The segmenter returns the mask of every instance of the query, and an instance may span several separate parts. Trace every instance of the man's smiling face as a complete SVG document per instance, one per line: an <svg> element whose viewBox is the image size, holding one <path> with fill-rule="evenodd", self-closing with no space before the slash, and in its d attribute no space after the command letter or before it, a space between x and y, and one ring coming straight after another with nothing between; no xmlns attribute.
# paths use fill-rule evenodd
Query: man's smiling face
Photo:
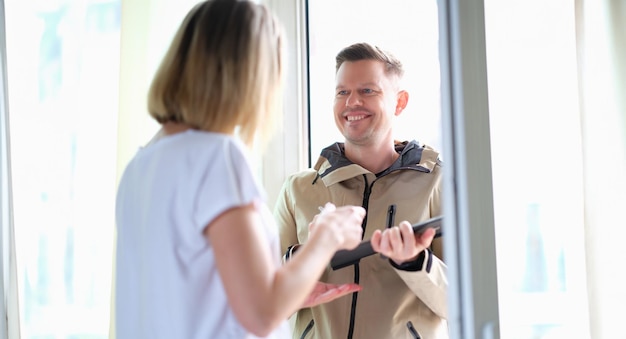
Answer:
<svg viewBox="0 0 626 339"><path fill-rule="evenodd" d="M396 75L386 74L384 63L376 60L361 60L353 62L349 61L344 62L337 71L334 107L335 122L340 131L345 138L346 143L351 143L357 145L378 144L392 137L393 117L401 112L404 107L399 102L398 81Z"/></svg>

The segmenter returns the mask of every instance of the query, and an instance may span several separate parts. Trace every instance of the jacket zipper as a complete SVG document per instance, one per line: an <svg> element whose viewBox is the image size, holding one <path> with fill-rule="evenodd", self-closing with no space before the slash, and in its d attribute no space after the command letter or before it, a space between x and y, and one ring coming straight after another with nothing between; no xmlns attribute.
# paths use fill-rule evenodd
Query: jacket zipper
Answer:
<svg viewBox="0 0 626 339"><path fill-rule="evenodd" d="M300 338L301 339L305 339L305 338L307 335L312 329L314 325L314 319L311 319L311 320L304 330Z"/></svg>
<svg viewBox="0 0 626 339"><path fill-rule="evenodd" d="M396 206L395 204L391 204L388 208L387 215L386 228L390 228L394 226L395 216L396 210ZM387 259L386 255L380 254L380 258L383 259Z"/></svg>
<svg viewBox="0 0 626 339"><path fill-rule="evenodd" d="M395 225L394 224L395 218L396 206L397 205L393 204L388 207L387 220L387 228L390 228Z"/></svg>
<svg viewBox="0 0 626 339"><path fill-rule="evenodd" d="M406 325L410 333L413 337L415 339L421 339L421 337L413 325L414 324L410 321L408 321Z"/></svg>
<svg viewBox="0 0 626 339"><path fill-rule="evenodd" d="M352 300L351 307L349 327L347 339L353 339L354 325L355 321L357 300L358 296L358 292L354 292L352 296ZM369 199L371 192L371 187L367 179L366 175L363 175L365 185L365 189L363 195L363 199L362 206L367 212L369 203ZM354 283L358 284L360 280L360 274L359 263L357 262L354 266ZM367 223L367 213L362 223L363 235L365 234L365 230Z"/></svg>

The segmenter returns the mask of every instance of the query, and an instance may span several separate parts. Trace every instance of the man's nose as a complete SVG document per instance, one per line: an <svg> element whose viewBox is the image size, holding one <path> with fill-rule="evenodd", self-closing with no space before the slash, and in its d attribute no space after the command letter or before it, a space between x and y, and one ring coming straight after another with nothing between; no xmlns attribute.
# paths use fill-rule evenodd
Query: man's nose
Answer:
<svg viewBox="0 0 626 339"><path fill-rule="evenodd" d="M362 104L362 100L360 94L356 91L354 91L350 93L346 100L346 106L348 107L359 106Z"/></svg>

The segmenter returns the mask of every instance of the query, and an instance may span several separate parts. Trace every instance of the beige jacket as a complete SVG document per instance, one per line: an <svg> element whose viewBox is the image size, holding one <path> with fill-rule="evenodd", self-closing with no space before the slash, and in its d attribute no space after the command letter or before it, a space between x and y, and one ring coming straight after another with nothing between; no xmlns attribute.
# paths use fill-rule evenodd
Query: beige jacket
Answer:
<svg viewBox="0 0 626 339"><path fill-rule="evenodd" d="M275 208L275 214L280 230L282 253L289 253L292 246L306 242L308 234L308 224L319 211L318 207L330 201L337 205L360 205L366 208L367 214L364 224L364 239L369 239L374 230L398 224L405 219L413 223L441 215L441 183L442 171L437 152L427 146L421 146L413 142L396 143L396 150L402 155L389 169L376 175L349 161L343 154L343 144L337 143L323 150L320 159L314 168L291 176L285 182ZM441 237L433 242L432 251L425 251L423 256L410 266L397 268L377 254L361 259L359 263L335 270L329 266L320 280L332 283L343 283L356 282L362 286L362 291L313 308L300 310L295 316L294 338L347 339L385 339L413 338L432 339L448 338L446 293L447 281L446 266L441 259Z"/></svg>

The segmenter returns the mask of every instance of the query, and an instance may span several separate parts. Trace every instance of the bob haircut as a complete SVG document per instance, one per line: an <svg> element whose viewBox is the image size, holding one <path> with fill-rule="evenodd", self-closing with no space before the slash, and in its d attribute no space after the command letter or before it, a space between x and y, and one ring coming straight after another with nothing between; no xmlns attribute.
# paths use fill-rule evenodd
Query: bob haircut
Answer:
<svg viewBox="0 0 626 339"><path fill-rule="evenodd" d="M218 133L237 134L248 147L252 148L258 136L263 143L268 141L282 112L282 93L284 78L284 31L279 21L265 6L244 0L208 0L199 3L192 8L183 21L161 63L151 84L148 95L148 112L159 123L173 122L186 124L195 129Z"/></svg>
<svg viewBox="0 0 626 339"><path fill-rule="evenodd" d="M345 62L353 62L363 60L374 60L382 62L385 64L385 73L395 75L400 79L404 76L404 71L402 63L394 56L390 53L383 50L376 46L371 45L367 43L355 43L341 50L336 57L336 72L338 71L341 65Z"/></svg>

